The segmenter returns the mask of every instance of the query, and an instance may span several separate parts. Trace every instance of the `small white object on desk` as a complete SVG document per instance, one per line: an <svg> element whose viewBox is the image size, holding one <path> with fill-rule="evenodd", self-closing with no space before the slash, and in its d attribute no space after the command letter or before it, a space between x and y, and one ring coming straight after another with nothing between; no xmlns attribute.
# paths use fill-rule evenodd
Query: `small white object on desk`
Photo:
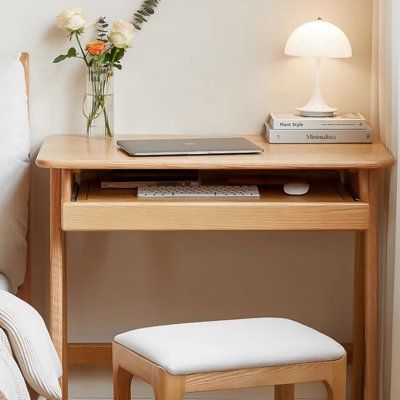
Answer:
<svg viewBox="0 0 400 400"><path fill-rule="evenodd" d="M197 198L224 198L233 199L260 198L258 187L254 185L250 186L237 186L219 185L217 186L143 186L138 188L138 198L145 199L178 198L182 199L189 198L187 199Z"/></svg>
<svg viewBox="0 0 400 400"><path fill-rule="evenodd" d="M310 186L311 185L307 183L293 182L294 183L289 183L285 184L283 188L285 193L289 195L299 196L308 193Z"/></svg>

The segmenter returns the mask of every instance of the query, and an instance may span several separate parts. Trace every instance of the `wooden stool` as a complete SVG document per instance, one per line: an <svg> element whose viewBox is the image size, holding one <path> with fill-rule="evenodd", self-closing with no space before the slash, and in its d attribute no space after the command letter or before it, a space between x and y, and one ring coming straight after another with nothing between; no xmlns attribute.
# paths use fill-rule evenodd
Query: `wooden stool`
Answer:
<svg viewBox="0 0 400 400"><path fill-rule="evenodd" d="M131 393L130 389L133 375L152 385L157 400L182 400L184 393L275 385L275 400L293 400L295 383L322 381L325 385L330 400L346 400L346 352L342 346L327 336L315 330L288 319L276 318L256 318L248 319L181 324L138 329L115 336L113 344L113 379L115 400L129 400Z"/></svg>

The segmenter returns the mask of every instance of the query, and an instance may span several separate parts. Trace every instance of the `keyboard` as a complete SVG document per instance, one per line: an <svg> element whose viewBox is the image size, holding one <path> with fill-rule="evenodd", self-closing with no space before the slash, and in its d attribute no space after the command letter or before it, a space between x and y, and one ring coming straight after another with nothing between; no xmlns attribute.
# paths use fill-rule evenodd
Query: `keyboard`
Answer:
<svg viewBox="0 0 400 400"><path fill-rule="evenodd" d="M250 186L233 186L219 185L217 186L143 186L138 188L138 198L145 199L163 199L167 198L172 199L172 198L181 199L211 199L215 198L238 199L255 199L260 198L258 187L254 185Z"/></svg>

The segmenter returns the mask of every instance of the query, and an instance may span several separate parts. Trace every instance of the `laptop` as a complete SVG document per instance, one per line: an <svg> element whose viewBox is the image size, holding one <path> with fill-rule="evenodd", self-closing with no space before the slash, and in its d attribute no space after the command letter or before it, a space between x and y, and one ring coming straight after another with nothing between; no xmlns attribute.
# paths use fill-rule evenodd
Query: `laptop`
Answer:
<svg viewBox="0 0 400 400"><path fill-rule="evenodd" d="M209 155L232 154L255 154L262 153L263 149L248 140L244 138L211 138L191 139L165 139L143 140L118 140L117 145L131 156L167 156L190 155Z"/></svg>

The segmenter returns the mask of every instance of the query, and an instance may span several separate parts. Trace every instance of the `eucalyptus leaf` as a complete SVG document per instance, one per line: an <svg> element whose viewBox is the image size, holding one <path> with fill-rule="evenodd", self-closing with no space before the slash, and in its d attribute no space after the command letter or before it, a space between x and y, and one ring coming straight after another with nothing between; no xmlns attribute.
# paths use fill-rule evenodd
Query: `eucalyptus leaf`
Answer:
<svg viewBox="0 0 400 400"><path fill-rule="evenodd" d="M141 26L143 23L148 21L149 20L143 17L149 17L153 14L155 13L154 8L159 4L159 0L144 0L141 5L139 9L136 13L134 13L132 22L134 26L137 30L141 30Z"/></svg>

